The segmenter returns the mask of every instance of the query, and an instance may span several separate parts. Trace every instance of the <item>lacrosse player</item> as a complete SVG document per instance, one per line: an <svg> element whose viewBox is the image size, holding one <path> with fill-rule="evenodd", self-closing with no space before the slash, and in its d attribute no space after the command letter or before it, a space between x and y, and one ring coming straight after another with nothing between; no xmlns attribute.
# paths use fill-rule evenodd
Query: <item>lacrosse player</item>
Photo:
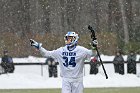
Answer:
<svg viewBox="0 0 140 93"><path fill-rule="evenodd" d="M41 43L39 43L32 39L30 39L30 44L39 50L41 54L45 57L49 57L50 56L56 59L60 66L60 74L62 78L62 93L83 93L83 73L84 61L85 59L89 59L91 56L96 55L96 51L95 54L93 51L78 45L77 45L79 37L77 36L79 35L74 32L68 32L64 37L65 43L66 45L55 50L49 51L43 48ZM97 40L92 41L93 44L96 45L98 44Z"/></svg>

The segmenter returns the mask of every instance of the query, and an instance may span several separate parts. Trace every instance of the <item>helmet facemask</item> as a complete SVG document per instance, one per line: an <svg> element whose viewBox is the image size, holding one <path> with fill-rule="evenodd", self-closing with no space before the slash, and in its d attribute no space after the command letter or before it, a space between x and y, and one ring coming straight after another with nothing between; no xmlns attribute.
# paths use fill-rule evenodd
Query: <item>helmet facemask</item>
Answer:
<svg viewBox="0 0 140 93"><path fill-rule="evenodd" d="M79 37L77 36L79 35L74 32L68 32L65 36L64 38L65 42L66 45L71 47L72 46L77 45L77 42Z"/></svg>

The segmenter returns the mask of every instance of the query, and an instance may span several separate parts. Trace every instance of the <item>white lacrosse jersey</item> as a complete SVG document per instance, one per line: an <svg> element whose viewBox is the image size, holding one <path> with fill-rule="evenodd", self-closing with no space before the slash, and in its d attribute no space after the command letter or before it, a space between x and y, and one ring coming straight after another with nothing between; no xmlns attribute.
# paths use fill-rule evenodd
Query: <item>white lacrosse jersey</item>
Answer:
<svg viewBox="0 0 140 93"><path fill-rule="evenodd" d="M92 50L88 50L88 49L81 46L76 46L76 48L74 50L70 51L67 49L67 46L63 46L65 47L61 47L56 50L50 51L47 50L42 47L39 49L41 53L44 57L49 57L49 56L53 57L56 61L57 62L59 62L60 68L60 74L62 77L69 78L78 78L83 76L83 73L84 61L86 58L90 58L93 54Z"/></svg>

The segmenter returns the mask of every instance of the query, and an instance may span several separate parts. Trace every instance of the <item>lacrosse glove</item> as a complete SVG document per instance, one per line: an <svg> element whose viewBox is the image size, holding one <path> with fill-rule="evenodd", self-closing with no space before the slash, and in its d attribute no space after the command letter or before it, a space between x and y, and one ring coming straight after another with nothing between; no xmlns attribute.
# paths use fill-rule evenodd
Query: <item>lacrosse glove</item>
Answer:
<svg viewBox="0 0 140 93"><path fill-rule="evenodd" d="M42 45L42 43L39 43L32 39L30 39L30 45L36 47L34 48L40 49Z"/></svg>

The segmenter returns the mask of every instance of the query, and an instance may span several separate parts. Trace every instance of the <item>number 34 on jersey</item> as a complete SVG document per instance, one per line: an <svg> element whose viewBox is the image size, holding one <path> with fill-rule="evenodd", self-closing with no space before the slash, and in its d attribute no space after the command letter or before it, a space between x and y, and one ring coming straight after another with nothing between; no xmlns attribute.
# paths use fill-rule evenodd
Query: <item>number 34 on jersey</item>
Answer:
<svg viewBox="0 0 140 93"><path fill-rule="evenodd" d="M68 66L72 67L75 67L76 65L75 59L76 53L72 52L63 52L62 56L63 54L64 63L62 64L66 67L70 67ZM69 56L69 57L68 58L68 56Z"/></svg>

